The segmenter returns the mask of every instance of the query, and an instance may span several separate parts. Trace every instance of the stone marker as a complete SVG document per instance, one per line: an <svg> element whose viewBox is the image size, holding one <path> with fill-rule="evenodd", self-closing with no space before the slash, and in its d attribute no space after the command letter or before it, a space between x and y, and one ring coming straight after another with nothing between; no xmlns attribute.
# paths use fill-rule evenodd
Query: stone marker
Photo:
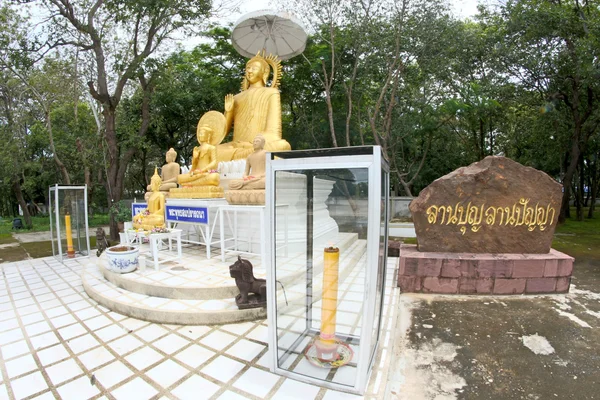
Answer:
<svg viewBox="0 0 600 400"><path fill-rule="evenodd" d="M523 165L504 157L489 156L483 160L458 169L436 180L421 192L419 196L411 202L410 207L418 240L418 250L424 252L507 253L549 253L560 209L562 196L562 185L543 172Z"/></svg>

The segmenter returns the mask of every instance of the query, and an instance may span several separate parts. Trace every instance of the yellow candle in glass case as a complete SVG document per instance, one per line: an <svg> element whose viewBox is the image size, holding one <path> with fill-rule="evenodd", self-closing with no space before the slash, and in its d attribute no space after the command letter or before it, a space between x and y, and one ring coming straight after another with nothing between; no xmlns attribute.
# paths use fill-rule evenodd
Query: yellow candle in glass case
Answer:
<svg viewBox="0 0 600 400"><path fill-rule="evenodd" d="M337 303L338 282L339 270L339 249L334 247L324 248L323 286L320 339L325 342L329 341L333 342L335 338Z"/></svg>
<svg viewBox="0 0 600 400"><path fill-rule="evenodd" d="M73 247L72 233L71 226L71 217L69 214L65 215L65 225L67 244L67 254L69 258L74 258L75 254Z"/></svg>

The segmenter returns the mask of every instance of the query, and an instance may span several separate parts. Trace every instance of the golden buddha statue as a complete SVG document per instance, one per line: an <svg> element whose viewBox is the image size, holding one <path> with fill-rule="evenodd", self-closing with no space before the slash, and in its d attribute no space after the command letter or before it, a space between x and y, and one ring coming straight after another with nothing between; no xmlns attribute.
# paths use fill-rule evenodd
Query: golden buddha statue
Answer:
<svg viewBox="0 0 600 400"><path fill-rule="evenodd" d="M165 196L159 189L162 183L161 177L159 176L156 167L155 172L151 179L151 184L152 194L148 200L146 209L133 217L133 227L136 229L151 230L156 227L165 227L165 219L164 215L165 209Z"/></svg>
<svg viewBox="0 0 600 400"><path fill-rule="evenodd" d="M162 166L161 171L161 175L162 183L158 189L165 194L165 197L169 197L169 190L173 188L177 188L177 179L180 173L180 165L175 161L177 156L177 152L171 147L167 152L165 157L166 159L166 164ZM145 196L146 203L152 194L151 185L148 185Z"/></svg>
<svg viewBox="0 0 600 400"><path fill-rule="evenodd" d="M270 151L282 151L291 150L290 144L282 138L281 111L280 96L278 87L281 74L281 65L276 56L265 57L259 53L247 62L244 79L242 83L241 92L235 95L229 93L225 98L225 114L226 123L224 136L230 129L233 123L233 141L217 145L218 161L227 161L243 159L253 152L253 139L260 134L265 138L265 150ZM273 72L272 83L270 87L266 87L271 68Z"/></svg>
<svg viewBox="0 0 600 400"><path fill-rule="evenodd" d="M231 204L265 204L265 179L266 163L265 138L261 135L257 135L253 141L253 146L254 152L247 157L245 170L243 179L239 180L232 180L229 184L229 190L226 194L227 201Z"/></svg>
<svg viewBox="0 0 600 400"><path fill-rule="evenodd" d="M223 189L219 186L220 180L220 176L217 170L218 165L217 154L217 149L214 143L215 137L222 138L221 134L224 130L225 122L225 117L221 113L214 111L210 111L204 115L198 123L197 132L197 139L200 146L196 146L193 151L192 165L189 173L178 175L177 181L181 188L174 188L170 190L170 197L177 198L216 198L223 197Z"/></svg>

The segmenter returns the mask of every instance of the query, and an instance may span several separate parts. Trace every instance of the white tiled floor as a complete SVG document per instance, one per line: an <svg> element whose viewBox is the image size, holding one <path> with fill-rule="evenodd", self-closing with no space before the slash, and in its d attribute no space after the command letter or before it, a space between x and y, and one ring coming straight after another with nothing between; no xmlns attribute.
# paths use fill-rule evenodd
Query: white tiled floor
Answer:
<svg viewBox="0 0 600 400"><path fill-rule="evenodd" d="M67 260L63 265L52 257L0 265L0 399L94 399L126 400L149 399L324 399L361 398L287 379L269 372L266 320L238 324L215 326L188 326L156 324L127 317L100 306L84 292L79 275L92 259ZM382 337L380 353L366 398L375 399L384 388L375 386L376 376L386 373L392 346L389 339L398 292L389 288L386 302L385 333ZM352 291L350 287L341 301L341 311L353 312ZM391 258L389 266L395 265Z"/></svg>

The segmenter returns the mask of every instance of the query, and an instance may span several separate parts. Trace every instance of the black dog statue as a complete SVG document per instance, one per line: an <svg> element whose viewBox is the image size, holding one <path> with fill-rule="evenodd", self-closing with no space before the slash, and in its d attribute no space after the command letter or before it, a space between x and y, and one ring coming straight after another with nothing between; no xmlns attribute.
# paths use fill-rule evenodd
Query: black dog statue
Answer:
<svg viewBox="0 0 600 400"><path fill-rule="evenodd" d="M106 238L106 234L103 228L99 227L96 231L97 257L99 257L108 246L108 242Z"/></svg>
<svg viewBox="0 0 600 400"><path fill-rule="evenodd" d="M266 307L266 279L258 279L254 277L252 264L248 261L238 256L238 260L234 264L229 267L231 277L235 279L236 284L240 293L235 298L238 309L244 309L262 307Z"/></svg>

